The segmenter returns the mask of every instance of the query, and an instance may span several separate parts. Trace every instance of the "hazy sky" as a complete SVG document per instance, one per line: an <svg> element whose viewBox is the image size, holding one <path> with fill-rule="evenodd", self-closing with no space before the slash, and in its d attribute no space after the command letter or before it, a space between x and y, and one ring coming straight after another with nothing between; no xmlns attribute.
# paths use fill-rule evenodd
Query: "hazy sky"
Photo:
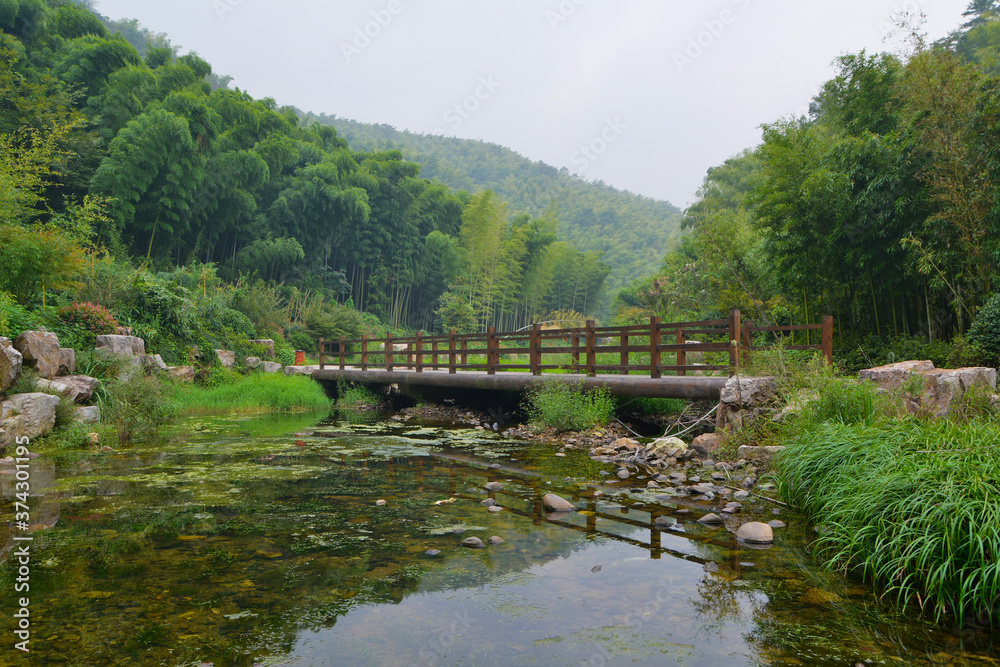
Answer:
<svg viewBox="0 0 1000 667"><path fill-rule="evenodd" d="M284 0L96 0L97 9L111 18L136 18L152 31L166 32L182 52L195 51L255 97L274 97L280 104L404 129L498 142L528 157L637 193L669 200L680 207L692 202L707 169L760 140L759 125L793 114L802 115L821 83L832 76L835 57L862 49L900 51L901 39L883 40L896 12L926 13L929 40L939 38L959 25L969 0L683 0Z"/></svg>

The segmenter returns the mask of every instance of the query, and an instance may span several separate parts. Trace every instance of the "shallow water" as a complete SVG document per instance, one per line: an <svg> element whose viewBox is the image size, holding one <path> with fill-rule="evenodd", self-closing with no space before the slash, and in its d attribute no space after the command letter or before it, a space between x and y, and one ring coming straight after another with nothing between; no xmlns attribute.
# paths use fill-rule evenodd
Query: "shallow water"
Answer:
<svg viewBox="0 0 1000 667"><path fill-rule="evenodd" d="M286 418L189 420L179 425L165 442L136 446L123 453L51 455L32 462L30 601L30 656L14 651L15 565L11 556L14 479L0 474L6 519L0 534L5 560L0 572L4 603L0 664L61 665L579 665L991 665L1000 663L989 633L949 634L909 613L895 613L877 602L870 587L818 569L808 553L809 528L793 512L783 509L774 547L760 551L739 546L730 527L707 528L693 520L719 505L663 502L642 478L613 483L600 470L615 471L574 450L555 458L553 448L508 441L487 432L380 420L322 421L319 415ZM573 500L580 511L560 516L542 512L540 497L548 491ZM745 507L740 520L773 520L776 505L765 502ZM469 536L504 538L501 544L471 550L459 544ZM651 527L655 516L673 516L677 524L662 532ZM480 501L493 497L504 510L491 513ZM489 493L482 486L495 480L504 487Z"/></svg>

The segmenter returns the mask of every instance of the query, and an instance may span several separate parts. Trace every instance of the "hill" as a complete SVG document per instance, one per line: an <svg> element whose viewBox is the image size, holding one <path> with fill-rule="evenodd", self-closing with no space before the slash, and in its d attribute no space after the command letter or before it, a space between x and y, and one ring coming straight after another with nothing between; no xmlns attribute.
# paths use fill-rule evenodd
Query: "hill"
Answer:
<svg viewBox="0 0 1000 667"><path fill-rule="evenodd" d="M551 204L557 206L560 221L559 238L570 242L582 251L603 251L605 261L613 267L608 280L609 294L637 278L656 272L680 225L680 211L670 203L616 189L601 182L589 182L542 162L535 162L505 147L488 142L414 133L383 124L371 124L324 114L302 113L303 120L332 126L353 148L372 151L399 150L405 159L421 165L421 177L442 182L454 188L472 192L491 189L510 204L512 213L542 214Z"/></svg>

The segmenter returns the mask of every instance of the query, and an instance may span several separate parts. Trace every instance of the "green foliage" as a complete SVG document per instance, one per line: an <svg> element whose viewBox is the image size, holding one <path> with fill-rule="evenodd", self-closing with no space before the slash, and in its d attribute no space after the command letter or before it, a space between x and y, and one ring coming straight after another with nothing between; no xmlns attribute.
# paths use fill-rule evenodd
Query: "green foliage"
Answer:
<svg viewBox="0 0 1000 667"><path fill-rule="evenodd" d="M13 295L22 305L36 299L41 301L42 290L73 289L78 287L83 268L83 251L72 236L56 228L38 225L26 227L0 222L0 264L4 269L0 274L0 290Z"/></svg>
<svg viewBox="0 0 1000 667"><path fill-rule="evenodd" d="M967 622L990 623L996 619L1000 587L1000 545L1000 506L994 501L1000 491L994 471L1000 463L995 444L1000 435L995 421L975 420L961 426L945 419L933 422L899 421L871 424L856 420L852 423L829 422L797 434L777 461L785 495L822 527L816 544L831 566L854 568L867 579L884 585L885 595L904 605L917 603L937 621L949 615L960 625Z"/></svg>
<svg viewBox="0 0 1000 667"><path fill-rule="evenodd" d="M370 409L381 405L384 401L384 399L366 386L358 384L349 384L345 382L339 382L337 386L337 398L334 407L339 410L349 410Z"/></svg>
<svg viewBox="0 0 1000 667"><path fill-rule="evenodd" d="M157 428L167 422L175 414L175 409L168 399L163 387L157 378L147 375L133 367L118 375L102 382L102 390L98 396L98 403L101 409L101 421L113 429L119 443L128 444L138 437L147 437L155 434Z"/></svg>
<svg viewBox="0 0 1000 667"><path fill-rule="evenodd" d="M584 393L581 383L556 381L547 381L534 386L525 392L523 406L532 421L563 431L578 431L605 425L609 422L614 413L615 401L607 390L599 388Z"/></svg>
<svg viewBox="0 0 1000 667"><path fill-rule="evenodd" d="M987 358L995 365L1000 364L1000 293L992 296L980 310L973 323L968 335L969 340L978 345Z"/></svg>
<svg viewBox="0 0 1000 667"><path fill-rule="evenodd" d="M61 320L68 325L74 326L95 336L99 335L114 334L119 326L111 312L99 304L85 302L83 303L75 303L59 310L58 313Z"/></svg>
<svg viewBox="0 0 1000 667"><path fill-rule="evenodd" d="M179 385L175 388L175 400L181 414L201 414L244 413L270 411L314 410L329 409L330 403L319 384L304 376L287 376L283 374L269 374L256 373L243 377L227 377L227 382L207 383L203 386Z"/></svg>

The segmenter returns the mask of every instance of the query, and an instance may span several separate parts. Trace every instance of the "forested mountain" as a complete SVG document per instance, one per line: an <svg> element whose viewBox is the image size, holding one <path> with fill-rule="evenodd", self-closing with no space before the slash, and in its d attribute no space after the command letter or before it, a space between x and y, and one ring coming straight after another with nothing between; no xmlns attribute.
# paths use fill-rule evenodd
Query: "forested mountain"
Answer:
<svg viewBox="0 0 1000 667"><path fill-rule="evenodd" d="M509 204L514 212L541 216L555 204L560 221L558 237L585 251L600 251L612 268L608 281L610 288L617 288L656 271L664 254L674 241L679 228L680 211L670 203L619 190L600 182L589 182L542 162L534 162L503 146L482 141L412 133L383 124L370 124L323 114L306 113L304 119L332 126L354 147L369 150L399 150L404 158L420 164L422 177L440 181L454 188L473 192L491 189Z"/></svg>
<svg viewBox="0 0 1000 667"><path fill-rule="evenodd" d="M554 310L576 310L592 316L600 309L610 265L597 253L556 239L561 220L554 211L521 214L492 191L471 194L418 175L421 167L395 150L358 150L329 126L301 118L294 110L232 89L194 52L181 56L165 35L153 33L132 21L109 21L75 0L0 1L0 241L0 251L59 243L96 256L104 253L169 272L180 266L207 266L233 284L245 279L282 282L378 315L386 323L422 328L521 327ZM37 278L12 250L1 256L0 297L30 303ZM152 302L170 298L164 294L149 295Z"/></svg>
<svg viewBox="0 0 1000 667"><path fill-rule="evenodd" d="M947 39L929 46L918 41L908 58L863 52L839 58L839 72L820 89L808 117L781 119L765 126L762 144L709 171L698 200L686 213L682 243L667 256L661 275L620 294L620 311L686 317L740 308L755 319L785 323L790 319L815 321L823 314L835 314L842 340L854 355L863 340L869 352L896 336L928 341L968 336L983 349L959 346L953 363L1000 362L1000 137L1000 14L996 0L975 0L967 12L968 22Z"/></svg>

